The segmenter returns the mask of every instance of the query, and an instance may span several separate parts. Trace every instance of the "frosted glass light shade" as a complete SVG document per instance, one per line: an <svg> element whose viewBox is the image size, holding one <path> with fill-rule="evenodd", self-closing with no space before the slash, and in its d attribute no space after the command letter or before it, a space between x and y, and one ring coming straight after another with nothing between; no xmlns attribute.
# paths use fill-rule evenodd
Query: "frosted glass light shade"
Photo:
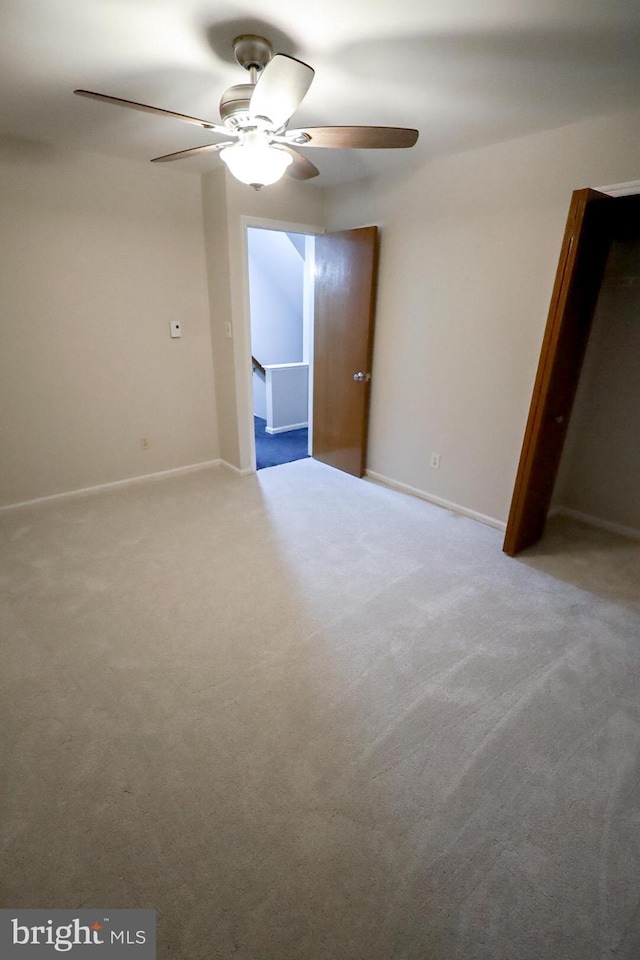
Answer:
<svg viewBox="0 0 640 960"><path fill-rule="evenodd" d="M292 157L284 150L277 149L272 146L258 133L248 133L241 142L220 151L220 157L226 164L233 176L242 182L257 188L274 183L280 179L292 161Z"/></svg>

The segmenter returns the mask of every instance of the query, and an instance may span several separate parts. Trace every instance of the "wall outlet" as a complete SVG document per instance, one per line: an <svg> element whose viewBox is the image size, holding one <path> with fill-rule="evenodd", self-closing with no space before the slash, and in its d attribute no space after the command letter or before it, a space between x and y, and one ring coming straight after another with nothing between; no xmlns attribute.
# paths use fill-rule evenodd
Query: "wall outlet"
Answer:
<svg viewBox="0 0 640 960"><path fill-rule="evenodd" d="M140 440L140 445L142 449L148 449L150 446L150 442L148 438L146 437L141 437Z"/></svg>
<svg viewBox="0 0 640 960"><path fill-rule="evenodd" d="M433 469L439 469L441 456L439 453L432 453L430 459L430 467Z"/></svg>
<svg viewBox="0 0 640 960"><path fill-rule="evenodd" d="M181 325L180 321L169 321L170 330L170 334L171 338L181 338Z"/></svg>

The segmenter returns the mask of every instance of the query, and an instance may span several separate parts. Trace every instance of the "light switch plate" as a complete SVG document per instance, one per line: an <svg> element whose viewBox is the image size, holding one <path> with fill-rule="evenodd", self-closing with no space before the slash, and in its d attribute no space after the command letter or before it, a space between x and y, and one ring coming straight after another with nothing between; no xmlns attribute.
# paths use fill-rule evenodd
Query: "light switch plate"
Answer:
<svg viewBox="0 0 640 960"><path fill-rule="evenodd" d="M170 321L170 334L171 338L181 338L181 325L180 321Z"/></svg>

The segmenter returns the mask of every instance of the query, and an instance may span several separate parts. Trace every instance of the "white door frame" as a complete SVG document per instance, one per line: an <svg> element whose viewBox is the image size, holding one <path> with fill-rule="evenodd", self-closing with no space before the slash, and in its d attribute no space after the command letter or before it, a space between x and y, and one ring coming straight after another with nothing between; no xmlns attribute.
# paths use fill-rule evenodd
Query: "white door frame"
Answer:
<svg viewBox="0 0 640 960"><path fill-rule="evenodd" d="M593 188L599 192L615 197L635 195L640 193L640 181L632 181L618 184L597 187Z"/></svg>
<svg viewBox="0 0 640 960"><path fill-rule="evenodd" d="M241 219L241 249L242 295L240 330L236 328L234 332L242 347L240 351L234 351L237 395L245 401L238 406L238 431L241 448L249 449L250 463L248 469L243 469L242 473L256 473L255 439L253 413L253 371L251 359L251 329L248 257L248 227L309 235L320 235L326 232L324 228L317 225L296 223L243 215Z"/></svg>

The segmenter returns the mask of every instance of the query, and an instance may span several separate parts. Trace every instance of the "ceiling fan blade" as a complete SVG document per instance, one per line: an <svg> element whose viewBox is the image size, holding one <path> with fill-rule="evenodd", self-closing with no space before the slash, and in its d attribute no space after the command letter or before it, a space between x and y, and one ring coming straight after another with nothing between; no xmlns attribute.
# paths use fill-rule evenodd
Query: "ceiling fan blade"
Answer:
<svg viewBox="0 0 640 960"><path fill-rule="evenodd" d="M210 144L187 149L154 158L149 162L162 162L171 161L197 155L203 153L212 152L216 152L228 146L232 146L235 141L227 141L216 144Z"/></svg>
<svg viewBox="0 0 640 960"><path fill-rule="evenodd" d="M376 126L330 126L328 127L311 127L295 130L287 130L285 140L300 146L328 148L411 148L417 141L419 133L416 129Z"/></svg>
<svg viewBox="0 0 640 960"><path fill-rule="evenodd" d="M273 144L274 149L283 150L291 156L293 161L286 169L287 175L298 180L305 180L313 178L319 175L319 171L314 164L296 150L288 146L279 144Z"/></svg>
<svg viewBox="0 0 640 960"><path fill-rule="evenodd" d="M75 89L74 94L84 97L121 106L155 115L169 117L199 126L228 136L230 131L218 124L208 121L171 111L151 106L128 100L81 89Z"/></svg>
<svg viewBox="0 0 640 960"><path fill-rule="evenodd" d="M271 121L274 131L283 126L299 106L311 85L315 71L308 65L294 58L281 54L276 54L264 69L258 80L250 102L250 109L252 117L264 117Z"/></svg>

